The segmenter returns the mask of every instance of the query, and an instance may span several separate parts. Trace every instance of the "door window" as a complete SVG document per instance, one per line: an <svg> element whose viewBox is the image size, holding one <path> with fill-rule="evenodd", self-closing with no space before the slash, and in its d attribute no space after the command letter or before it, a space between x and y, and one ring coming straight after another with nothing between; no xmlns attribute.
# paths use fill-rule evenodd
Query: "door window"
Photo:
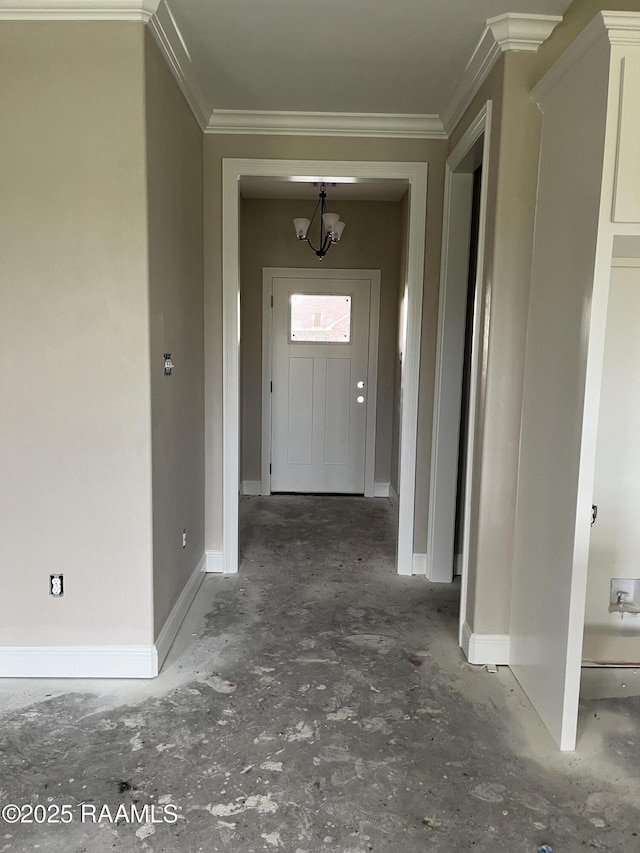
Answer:
<svg viewBox="0 0 640 853"><path fill-rule="evenodd" d="M292 293L290 297L289 343L335 343L350 344L352 328L351 307L351 296L346 294L300 294Z"/></svg>

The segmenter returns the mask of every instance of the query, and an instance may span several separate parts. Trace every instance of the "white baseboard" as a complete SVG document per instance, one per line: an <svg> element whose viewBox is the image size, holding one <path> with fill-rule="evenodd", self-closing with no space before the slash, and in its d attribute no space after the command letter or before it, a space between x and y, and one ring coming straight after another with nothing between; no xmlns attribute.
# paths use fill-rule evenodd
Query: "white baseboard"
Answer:
<svg viewBox="0 0 640 853"><path fill-rule="evenodd" d="M258 496L262 495L262 482L259 480L246 480L241 482L240 490L240 494L244 496ZM390 482L374 482L374 492L373 496L377 498L390 498ZM397 503L397 494L396 501Z"/></svg>
<svg viewBox="0 0 640 853"><path fill-rule="evenodd" d="M254 496L260 496L262 493L262 485L261 480L246 480L241 482L240 493L241 495Z"/></svg>
<svg viewBox="0 0 640 853"><path fill-rule="evenodd" d="M462 648L469 663L482 665L486 664L509 665L510 653L510 636L505 634L473 634L469 626L465 621L462 631Z"/></svg>
<svg viewBox="0 0 640 853"><path fill-rule="evenodd" d="M204 555L190 578L173 608L154 645L58 646L42 646L0 647L0 678L111 678L120 679L129 678L150 679L157 675L184 618L203 579L205 560Z"/></svg>
<svg viewBox="0 0 640 853"><path fill-rule="evenodd" d="M158 668L159 672L184 619L204 578L206 559L204 554L190 577L173 607L158 636L155 645L157 652Z"/></svg>
<svg viewBox="0 0 640 853"><path fill-rule="evenodd" d="M374 497L379 498L389 498L390 482L374 482Z"/></svg>
<svg viewBox="0 0 640 853"><path fill-rule="evenodd" d="M221 550L208 550L205 552L206 562L206 566L205 571L208 572L221 573L224 571L223 566L223 554Z"/></svg>
<svg viewBox="0 0 640 853"><path fill-rule="evenodd" d="M9 678L154 678L158 673L158 657L155 645L137 645L125 646L111 645L109 646L50 646L0 647L0 677Z"/></svg>
<svg viewBox="0 0 640 853"><path fill-rule="evenodd" d="M394 507L398 508L399 499L398 494L393 486L394 485L389 484L389 491L388 496L390 501Z"/></svg>
<svg viewBox="0 0 640 853"><path fill-rule="evenodd" d="M413 553L413 567L412 574L420 576L427 576L427 554L421 553Z"/></svg>

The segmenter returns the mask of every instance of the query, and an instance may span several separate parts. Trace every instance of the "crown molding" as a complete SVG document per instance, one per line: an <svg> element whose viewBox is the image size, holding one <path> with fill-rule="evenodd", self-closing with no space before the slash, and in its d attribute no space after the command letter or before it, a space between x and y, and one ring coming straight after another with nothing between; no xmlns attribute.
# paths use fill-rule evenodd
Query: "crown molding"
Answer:
<svg viewBox="0 0 640 853"><path fill-rule="evenodd" d="M563 20L560 16L511 14L505 14L487 20L487 24L461 77L454 86L446 106L441 115L443 127L449 136L461 119L501 54L508 50L537 51L540 45L550 36L554 28Z"/></svg>
<svg viewBox="0 0 640 853"><path fill-rule="evenodd" d="M157 10L159 0L7 0L0 0L0 20L108 20L148 22Z"/></svg>
<svg viewBox="0 0 640 853"><path fill-rule="evenodd" d="M540 15L530 15L514 13L508 13L487 20L487 27L491 32L496 43L502 52L507 50L528 51L536 52L542 43L547 40L557 25L563 20L562 16Z"/></svg>
<svg viewBox="0 0 640 853"><path fill-rule="evenodd" d="M490 29L486 27L463 73L454 86L446 106L441 115L444 128L449 136L455 128L501 54L500 47L496 42Z"/></svg>
<svg viewBox="0 0 640 853"><path fill-rule="evenodd" d="M440 119L437 115L409 114L309 112L281 111L213 110L205 132L212 134L239 134L272 135L370 137L387 138L445 139L446 135Z"/></svg>
<svg viewBox="0 0 640 853"><path fill-rule="evenodd" d="M169 66L195 118L202 130L206 128L211 109L207 103L191 69L191 59L186 43L173 14L166 0L160 0L157 10L149 22L149 28L158 46Z"/></svg>

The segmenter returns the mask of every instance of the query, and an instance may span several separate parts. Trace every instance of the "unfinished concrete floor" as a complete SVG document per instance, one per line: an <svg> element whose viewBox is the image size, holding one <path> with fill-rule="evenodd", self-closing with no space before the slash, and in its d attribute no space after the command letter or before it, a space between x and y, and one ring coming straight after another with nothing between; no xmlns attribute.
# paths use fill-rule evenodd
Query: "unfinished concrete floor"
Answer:
<svg viewBox="0 0 640 853"><path fill-rule="evenodd" d="M274 497L241 500L242 560L238 577L207 576L161 675L152 682L4 681L0 701L0 800L4 803L71 804L75 818L69 824L0 824L0 851L141 851L333 853L456 853L469 850L533 853L545 842L557 853L598 850L632 853L640 850L640 699L619 684L610 672L612 698L600 699L595 678L583 704L580 746L575 754L559 754L506 667L494 675L466 664L456 642L458 585L436 587L419 578L400 578L393 573L393 513L387 501L348 498ZM156 820L176 815L175 822L130 821L92 823L79 821L81 802L100 810L106 804L112 817L154 804Z"/></svg>

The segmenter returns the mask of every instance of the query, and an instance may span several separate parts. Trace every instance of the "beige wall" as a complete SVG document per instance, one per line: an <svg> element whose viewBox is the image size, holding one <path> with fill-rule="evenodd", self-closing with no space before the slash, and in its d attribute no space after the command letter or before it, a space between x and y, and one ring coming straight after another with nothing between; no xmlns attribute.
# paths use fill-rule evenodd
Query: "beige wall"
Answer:
<svg viewBox="0 0 640 853"><path fill-rule="evenodd" d="M0 79L12 85L1 85L0 222L0 397L3 401L0 450L0 563L4 587L0 599L0 645L143 644L153 642L151 572L151 466L146 227L143 26L129 23L1 22L0 27ZM49 573L65 573L65 596L58 601L48 595Z"/></svg>
<svg viewBox="0 0 640 853"><path fill-rule="evenodd" d="M442 210L443 164L447 148L446 140L398 140L227 135L206 135L204 152L205 268L205 406L207 479L206 502L206 549L221 549L222 539L222 307L221 170L223 158L254 158L424 162L429 162L424 303L422 341L416 506L415 551L425 551L434 368Z"/></svg>
<svg viewBox="0 0 640 853"><path fill-rule="evenodd" d="M379 269L381 273L380 324L378 362L378 382L375 480L388 483L390 478L394 372L397 331L397 309L401 235L401 202L374 202L332 201L330 188L328 208L338 214L348 225L340 245L334 246L320 263L307 245L296 240L292 223L295 216L311 213L314 203L305 201L248 199L241 201L241 286L242 480L261 480L262 267Z"/></svg>
<svg viewBox="0 0 640 853"><path fill-rule="evenodd" d="M204 356L202 238L202 134L152 36L147 31L145 49L146 112L149 237L149 285L153 488L153 580L155 636L159 633L183 587L202 558L204 550ZM171 353L175 366L172 377L164 376L164 352ZM182 530L187 530L187 547L182 547Z"/></svg>

